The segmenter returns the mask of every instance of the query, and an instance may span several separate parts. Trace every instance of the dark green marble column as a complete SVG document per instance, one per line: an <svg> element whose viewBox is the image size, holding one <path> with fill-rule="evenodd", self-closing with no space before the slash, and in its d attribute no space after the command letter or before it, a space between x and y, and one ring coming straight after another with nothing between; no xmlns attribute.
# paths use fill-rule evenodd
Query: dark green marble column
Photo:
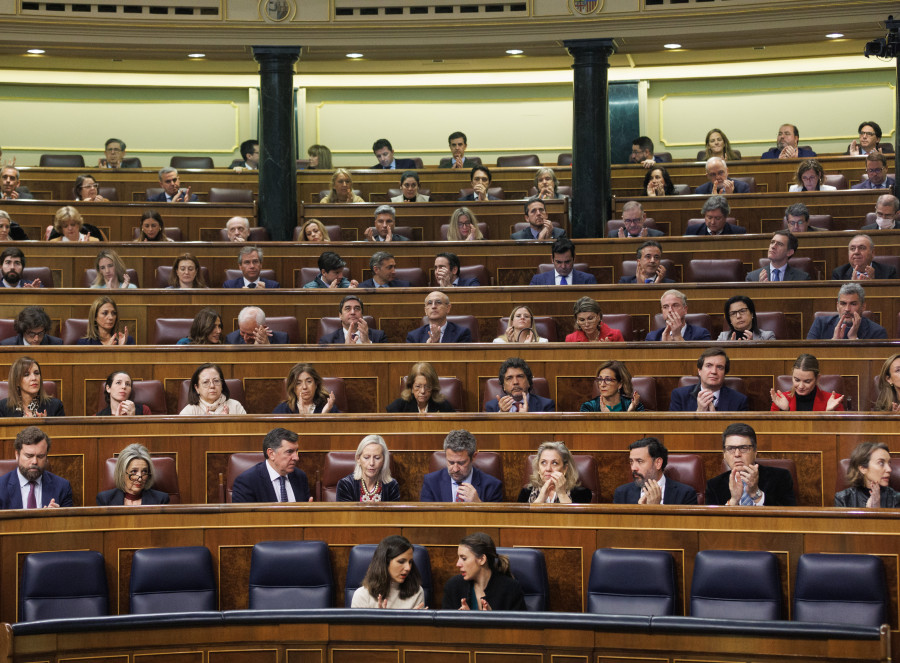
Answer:
<svg viewBox="0 0 900 663"><path fill-rule="evenodd" d="M295 142L293 136L293 66L299 57L300 47L253 46L253 54L260 67L260 123L258 139L260 146L258 217L260 225L266 228L273 240L289 240L297 223L297 188Z"/></svg>
<svg viewBox="0 0 900 663"><path fill-rule="evenodd" d="M606 225L611 209L608 78L609 56L616 51L613 39L565 40L565 45L573 59L574 80L573 99L573 167L572 232L574 238L603 237L606 233Z"/></svg>

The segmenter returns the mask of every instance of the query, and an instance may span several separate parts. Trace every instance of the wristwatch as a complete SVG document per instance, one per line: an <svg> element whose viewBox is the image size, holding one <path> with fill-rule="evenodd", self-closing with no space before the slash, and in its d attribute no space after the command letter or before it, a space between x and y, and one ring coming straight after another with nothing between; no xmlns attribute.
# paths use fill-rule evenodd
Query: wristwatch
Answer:
<svg viewBox="0 0 900 663"><path fill-rule="evenodd" d="M754 501L760 499L763 495L762 491L758 488L755 494L750 497L754 500Z"/></svg>

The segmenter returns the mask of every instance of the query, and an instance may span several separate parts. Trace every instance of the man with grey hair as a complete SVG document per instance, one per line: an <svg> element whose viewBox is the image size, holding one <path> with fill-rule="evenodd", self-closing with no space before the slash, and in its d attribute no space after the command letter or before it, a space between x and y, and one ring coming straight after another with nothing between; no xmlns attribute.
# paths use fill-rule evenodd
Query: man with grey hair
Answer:
<svg viewBox="0 0 900 663"><path fill-rule="evenodd" d="M895 267L874 261L874 243L869 235L857 234L850 241L848 245L848 258L849 262L834 269L831 276L832 280L845 280L896 279L897 275Z"/></svg>
<svg viewBox="0 0 900 663"><path fill-rule="evenodd" d="M661 298L661 309L664 321L664 327L650 332L646 336L646 341L656 341L660 340L670 342L711 340L710 333L706 328L687 324L685 320L688 310L687 298L683 293L674 289L665 292Z"/></svg>
<svg viewBox="0 0 900 663"><path fill-rule="evenodd" d="M794 203L786 208L784 216L784 228L794 234L803 232L818 231L822 229L809 225L810 214L806 205L802 203Z"/></svg>
<svg viewBox="0 0 900 663"><path fill-rule="evenodd" d="M707 195L739 193L750 193L750 186L741 180L728 179L728 168L725 160L719 157L712 157L706 161L706 173L708 181L696 189L693 193Z"/></svg>
<svg viewBox="0 0 900 663"><path fill-rule="evenodd" d="M287 333L270 329L267 325L265 313L261 308L253 306L243 307L238 316L238 329L226 335L225 344L251 344L255 345L278 344L288 344L289 340Z"/></svg>
<svg viewBox="0 0 900 663"><path fill-rule="evenodd" d="M297 467L299 460L298 434L283 428L275 428L265 435L262 447L265 459L237 476L233 482L232 495L232 503L285 502L312 502L307 475Z"/></svg>
<svg viewBox="0 0 900 663"><path fill-rule="evenodd" d="M236 216L229 219L226 224L225 228L227 236L229 242L245 242L249 240L250 234L250 223L246 217Z"/></svg>
<svg viewBox="0 0 900 663"><path fill-rule="evenodd" d="M883 194L877 200L875 214L875 223L865 225L860 229L864 231L877 230L900 229L900 201L896 196L889 194Z"/></svg>
<svg viewBox="0 0 900 663"><path fill-rule="evenodd" d="M704 204L701 210L705 223L694 225L686 230L685 235L713 236L735 234L745 234L747 229L727 222L727 218L730 213L730 206L725 197L720 195L712 195Z"/></svg>
<svg viewBox="0 0 900 663"><path fill-rule="evenodd" d="M374 226L366 228L364 235L367 241L377 242L408 241L408 238L394 233L396 214L395 208L390 205L385 204L377 207L374 213Z"/></svg>
<svg viewBox="0 0 900 663"><path fill-rule="evenodd" d="M279 282L261 277L263 253L262 249L254 246L243 246L239 251L238 262L242 275L236 278L224 281L222 288L266 288L271 289L280 287Z"/></svg>
<svg viewBox="0 0 900 663"><path fill-rule="evenodd" d="M163 190L160 194L147 198L148 202L198 202L197 194L191 194L189 187L185 188L181 187L180 179L177 169L170 167L163 167L158 173L159 183Z"/></svg>
<svg viewBox="0 0 900 663"><path fill-rule="evenodd" d="M18 200L34 199L34 197L27 188L20 185L19 173L18 169L11 165L7 165L0 170L0 199L13 200L20 199Z"/></svg>
<svg viewBox="0 0 900 663"><path fill-rule="evenodd" d="M447 467L428 474L424 478L420 494L420 502L503 502L503 483L496 478L483 472L472 464L477 451L476 437L466 430L451 430L445 439L443 445Z"/></svg>
<svg viewBox="0 0 900 663"><path fill-rule="evenodd" d="M370 267L373 273L372 278L367 279L358 285L361 288L380 288L403 287L411 287L410 283L404 280L394 279L394 275L396 267L396 262L394 256L390 253L386 251L378 251L370 257Z"/></svg>
<svg viewBox="0 0 900 663"><path fill-rule="evenodd" d="M645 226L646 219L646 215L642 208L641 203L636 201L628 201L623 205L622 215L623 227L616 230L609 230L608 237L613 238L626 238L651 237L664 236L663 232Z"/></svg>
<svg viewBox="0 0 900 663"><path fill-rule="evenodd" d="M808 333L806 338L812 340L848 340L887 339L887 333L885 328L862 316L865 309L865 293L863 287L857 283L846 283L840 288L837 299L837 315L831 316L822 316L815 319Z"/></svg>

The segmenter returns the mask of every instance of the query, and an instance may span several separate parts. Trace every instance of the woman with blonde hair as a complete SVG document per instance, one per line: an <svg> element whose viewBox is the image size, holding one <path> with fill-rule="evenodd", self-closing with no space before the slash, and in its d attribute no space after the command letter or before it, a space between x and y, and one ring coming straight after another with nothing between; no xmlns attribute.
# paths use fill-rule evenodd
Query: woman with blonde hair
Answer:
<svg viewBox="0 0 900 663"><path fill-rule="evenodd" d="M384 439L377 435L367 435L360 442L355 454L356 466L353 472L339 480L337 487L337 502L371 502L398 501L400 497L399 484L390 474L390 453Z"/></svg>
<svg viewBox="0 0 900 663"><path fill-rule="evenodd" d="M511 312L506 330L503 334L493 339L492 343L547 343L548 339L540 336L537 331L534 325L534 316L529 306L525 305L515 305Z"/></svg>
<svg viewBox="0 0 900 663"><path fill-rule="evenodd" d="M591 491L580 485L580 478L571 453L562 441L548 441L540 445L532 461L532 473L528 485L522 488L517 498L517 502L536 503L540 504L547 503L590 503L592 498Z"/></svg>
<svg viewBox="0 0 900 663"><path fill-rule="evenodd" d="M817 358L810 354L800 354L792 367L792 388L788 393L773 389L769 391L772 402L771 411L844 411L843 402L844 396L836 393L828 392L818 388L819 370L819 364Z"/></svg>
<svg viewBox="0 0 900 663"><path fill-rule="evenodd" d="M469 208L465 207L459 207L451 215L449 222L447 237L447 241L466 241L483 240L484 237L479 228L477 218Z"/></svg>
<svg viewBox="0 0 900 663"><path fill-rule="evenodd" d="M135 289L137 286L131 282L125 264L113 249L103 249L96 255L95 264L96 275L90 288L123 289Z"/></svg>
<svg viewBox="0 0 900 663"><path fill-rule="evenodd" d="M0 417L22 417L35 418L65 416L64 405L59 399L50 397L46 393L43 387L43 379L40 366L37 361L29 357L25 356L19 358L11 365L8 377L8 397L0 401Z"/></svg>
<svg viewBox="0 0 900 663"><path fill-rule="evenodd" d="M331 239L323 223L317 219L308 219L301 227L298 239L299 242L320 243L330 243Z"/></svg>
<svg viewBox="0 0 900 663"><path fill-rule="evenodd" d="M878 393L873 410L878 412L900 413L900 353L895 353L886 360L880 371L878 381Z"/></svg>
<svg viewBox="0 0 900 663"><path fill-rule="evenodd" d="M155 479L155 473L152 459L147 448L140 444L134 443L129 445L119 453L114 471L115 487L97 494L96 503L100 506L130 506L170 504L170 494L152 489Z"/></svg>
<svg viewBox="0 0 900 663"><path fill-rule="evenodd" d="M576 301L573 307L573 314L575 331L565 337L565 342L569 343L576 342L625 342L621 332L609 326L602 322L602 311L598 302L589 297L585 296Z"/></svg>
<svg viewBox="0 0 900 663"><path fill-rule="evenodd" d="M339 168L334 171L332 178L332 184L331 191L319 202L324 204L335 203L364 203L365 200L353 192L353 186L351 174L347 169Z"/></svg>
<svg viewBox="0 0 900 663"><path fill-rule="evenodd" d="M439 378L433 366L426 361L413 364L406 379L406 386L397 399L387 406L387 412L396 413L403 413L456 412L440 391Z"/></svg>
<svg viewBox="0 0 900 663"><path fill-rule="evenodd" d="M85 228L83 218L78 210L71 206L64 206L57 210L54 219L52 230L59 234L58 236L50 239L50 241L69 242L94 242L101 241L96 237L90 235Z"/></svg>

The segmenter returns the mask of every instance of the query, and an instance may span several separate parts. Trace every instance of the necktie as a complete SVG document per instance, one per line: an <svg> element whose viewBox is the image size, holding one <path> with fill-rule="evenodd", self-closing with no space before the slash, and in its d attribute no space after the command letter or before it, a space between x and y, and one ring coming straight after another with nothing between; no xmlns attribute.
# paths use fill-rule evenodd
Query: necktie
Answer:
<svg viewBox="0 0 900 663"><path fill-rule="evenodd" d="M288 502L288 497L286 489L286 479L283 475L278 477L280 484L280 502Z"/></svg>
<svg viewBox="0 0 900 663"><path fill-rule="evenodd" d="M459 488L461 484L457 483L456 482L457 489L457 493L455 501L458 502L462 502L464 501L462 497L459 492Z"/></svg>
<svg viewBox="0 0 900 663"><path fill-rule="evenodd" d="M750 506L754 505L753 499L749 496L745 482L743 485L743 492L739 504L742 506Z"/></svg>
<svg viewBox="0 0 900 663"><path fill-rule="evenodd" d="M36 482L30 480L29 485L29 493L27 498L27 502L26 509L37 509L35 490L36 486Z"/></svg>
<svg viewBox="0 0 900 663"><path fill-rule="evenodd" d="M257 287L257 285L254 281L253 283L249 283L247 287L252 289Z"/></svg>
<svg viewBox="0 0 900 663"><path fill-rule="evenodd" d="M781 281L781 270L779 269L773 269L772 271L772 275L773 279L772 280L776 282Z"/></svg>
<svg viewBox="0 0 900 663"><path fill-rule="evenodd" d="M560 285L568 285L567 281L565 276L561 276L560 281Z"/></svg>

